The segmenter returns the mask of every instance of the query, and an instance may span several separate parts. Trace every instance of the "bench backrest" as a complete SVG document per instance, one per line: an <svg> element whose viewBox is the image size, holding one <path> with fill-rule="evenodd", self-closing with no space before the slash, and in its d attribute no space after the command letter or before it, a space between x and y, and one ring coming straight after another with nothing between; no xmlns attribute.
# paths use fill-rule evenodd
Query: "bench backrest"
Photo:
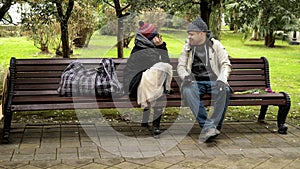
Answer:
<svg viewBox="0 0 300 169"><path fill-rule="evenodd" d="M71 61L77 60L83 63L88 67L97 67L99 63L100 59L85 58L75 59L16 59L12 58L11 63L11 72L15 72L10 76L15 77L14 84L14 91L15 95L46 95L57 95L57 90L62 72ZM229 83L234 91L243 91L251 89L264 89L270 87L269 72L268 62L265 58L249 59L237 59L231 58L232 67L232 71L229 79ZM172 84L172 88L178 92L181 81L178 77L176 70L178 59L173 58L175 59L171 59L171 63L173 66L174 72L174 76ZM121 83L123 79L123 70L126 64L127 59L114 59L115 64L118 77Z"/></svg>

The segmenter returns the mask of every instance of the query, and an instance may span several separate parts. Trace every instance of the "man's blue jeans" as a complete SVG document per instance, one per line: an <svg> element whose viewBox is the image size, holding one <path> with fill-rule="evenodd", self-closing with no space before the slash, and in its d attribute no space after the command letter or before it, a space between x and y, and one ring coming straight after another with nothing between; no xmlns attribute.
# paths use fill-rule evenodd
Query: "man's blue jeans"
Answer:
<svg viewBox="0 0 300 169"><path fill-rule="evenodd" d="M230 99L231 91L229 87L226 87L226 90L223 90L217 89L215 85L217 83L214 81L195 81L191 84L183 85L182 88L182 92L183 98L186 104L190 107L198 122L201 128L205 130L210 128L215 127L219 130L221 129L222 125L229 102ZM208 115L204 106L203 102L201 100L204 94L211 94L212 98L212 100L214 100L213 106L214 108L211 117L208 117Z"/></svg>

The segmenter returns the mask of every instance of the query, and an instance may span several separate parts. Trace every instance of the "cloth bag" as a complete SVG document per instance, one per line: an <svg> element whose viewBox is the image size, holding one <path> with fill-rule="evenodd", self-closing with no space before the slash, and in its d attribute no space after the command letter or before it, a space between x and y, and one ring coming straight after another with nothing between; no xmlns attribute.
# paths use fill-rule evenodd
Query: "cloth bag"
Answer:
<svg viewBox="0 0 300 169"><path fill-rule="evenodd" d="M74 61L69 64L63 72L61 76L61 79L57 91L59 95L60 96L69 97L74 96L78 96L79 94L79 86L78 88L79 83L79 79L81 74L85 71L85 67L80 62Z"/></svg>
<svg viewBox="0 0 300 169"><path fill-rule="evenodd" d="M115 70L115 66L113 60L108 58L100 60L99 67L95 68L86 69L83 64L77 61L71 62L64 71L61 76L60 84L58 90L57 90L60 96L64 96L68 97L75 96L95 96L108 97L114 95L118 96L123 94L123 90L122 86L117 77Z"/></svg>
<svg viewBox="0 0 300 169"><path fill-rule="evenodd" d="M116 71L115 72L115 67L114 63L112 59L101 59L99 68L97 68L96 85L96 95L99 96L120 96L124 94L122 84L119 82Z"/></svg>

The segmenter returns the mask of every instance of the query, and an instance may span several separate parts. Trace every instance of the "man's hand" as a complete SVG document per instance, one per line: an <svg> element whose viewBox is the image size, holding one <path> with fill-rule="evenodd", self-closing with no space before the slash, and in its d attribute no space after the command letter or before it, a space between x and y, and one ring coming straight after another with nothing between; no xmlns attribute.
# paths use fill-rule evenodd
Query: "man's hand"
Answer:
<svg viewBox="0 0 300 169"><path fill-rule="evenodd" d="M193 79L192 76L188 75L184 77L183 81L183 85L189 85L193 83Z"/></svg>
<svg viewBox="0 0 300 169"><path fill-rule="evenodd" d="M223 81L218 80L217 79L216 83L215 87L216 85L216 90L223 91L227 90L226 89L226 85L227 86Z"/></svg>

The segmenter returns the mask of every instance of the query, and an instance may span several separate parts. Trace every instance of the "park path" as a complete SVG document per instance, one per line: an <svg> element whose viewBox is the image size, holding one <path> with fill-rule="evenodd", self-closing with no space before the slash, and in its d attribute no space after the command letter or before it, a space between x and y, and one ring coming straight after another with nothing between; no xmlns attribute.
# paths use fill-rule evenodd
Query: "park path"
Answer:
<svg viewBox="0 0 300 169"><path fill-rule="evenodd" d="M300 164L300 130L293 125L289 125L288 135L281 135L276 132L276 121L269 121L265 124L260 124L254 121L234 122L226 121L223 128L220 136L210 143L205 143L199 142L199 134L202 132L196 124L194 126L182 140L177 140L176 133L167 133L171 123L161 123L165 133L160 139L151 139L151 132L145 128L140 128L138 124L129 124L125 122L112 123L113 128L124 136L112 137L108 134L100 136L98 131L104 127L91 124L42 124L38 125L26 124L27 125L12 123L11 138L11 144L0 144L0 168L37 169L45 168L62 169L84 168L89 169L98 168L96 169L107 168L115 169L120 168L155 168L160 169L164 168L173 169L193 168L232 169L248 169L246 168L264 169L268 168L277 169L285 168L290 169L299 168ZM161 140L167 140L172 141L176 140L176 144L169 150L163 148L168 146ZM86 133L95 130L94 135ZM128 137L136 141L128 141ZM148 143L145 143L145 138L148 138Z"/></svg>

